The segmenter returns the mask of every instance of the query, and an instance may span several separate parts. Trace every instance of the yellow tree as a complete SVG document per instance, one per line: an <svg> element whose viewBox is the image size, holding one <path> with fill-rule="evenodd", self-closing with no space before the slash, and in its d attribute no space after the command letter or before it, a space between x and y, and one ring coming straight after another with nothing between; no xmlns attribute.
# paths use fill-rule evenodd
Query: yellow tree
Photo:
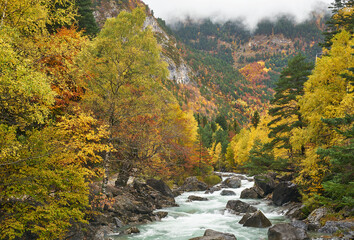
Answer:
<svg viewBox="0 0 354 240"><path fill-rule="evenodd" d="M301 170L297 181L304 186L304 190L311 195L318 193L322 190L321 184L323 179L329 171L329 162L327 158L320 159L315 151L320 147L325 149L339 143L343 140L343 136L330 129L329 126L322 122L321 119L334 118L340 118L345 116L345 114L353 114L354 107L352 86L341 74L353 75L348 69L354 66L354 59L353 55L354 51L352 47L354 44L353 35L343 30L335 36L332 41L332 46L330 50L324 50L324 54L322 58L317 61L314 71L304 86L304 96L299 100L300 110L307 127L302 129L295 129L291 142L294 148L298 149L305 145L306 151L306 156L301 162Z"/></svg>
<svg viewBox="0 0 354 240"><path fill-rule="evenodd" d="M0 124L0 204L1 208L0 221L0 231L3 239L14 239L21 236L25 233L33 239L62 239L72 225L78 222L87 223L86 216L89 205L88 197L89 193L88 182L100 173L100 165L101 159L99 152L106 151L110 148L100 142L106 137L108 132L105 127L99 126L97 121L89 115L79 111L75 115L65 116L56 124L47 126L40 130L27 131L25 136L16 136L16 128Z"/></svg>
<svg viewBox="0 0 354 240"><path fill-rule="evenodd" d="M90 107L98 117L108 124L110 134L108 142L113 144L115 148L125 150L116 152L119 168L119 178L120 182L125 183L136 160L138 155L136 154L137 146L131 145L132 136L137 134L133 124L129 126L129 122L136 123L135 119L143 120L145 115L145 119L152 118L157 105L163 103L162 98L159 98L158 94L162 95L160 89L159 80L167 76L167 69L166 64L160 59L160 48L150 28L142 28L146 17L143 8L136 8L131 13L123 11L115 18L108 19L105 24L102 30L86 51L82 58L83 67L91 72L91 78L87 84L89 92L86 97L86 101ZM107 182L109 166L112 159L112 154L108 151L105 157L106 171L105 182ZM126 133L122 138L121 131Z"/></svg>

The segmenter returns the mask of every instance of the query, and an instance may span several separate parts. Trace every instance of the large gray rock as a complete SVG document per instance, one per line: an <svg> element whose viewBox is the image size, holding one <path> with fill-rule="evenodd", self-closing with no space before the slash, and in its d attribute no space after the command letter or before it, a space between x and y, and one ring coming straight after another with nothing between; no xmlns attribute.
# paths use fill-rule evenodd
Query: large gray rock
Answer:
<svg viewBox="0 0 354 240"><path fill-rule="evenodd" d="M291 202L299 202L299 201L301 198L301 196L296 185L290 182L280 182L275 188L273 192L272 199L273 203L278 206L281 206L286 203Z"/></svg>
<svg viewBox="0 0 354 240"><path fill-rule="evenodd" d="M256 175L254 178L256 188L257 187L258 187L263 190L265 196L266 195L272 193L275 187L275 182L273 178L267 175Z"/></svg>
<svg viewBox="0 0 354 240"><path fill-rule="evenodd" d="M319 229L319 232L322 233L330 234L341 233L349 239L353 239L354 237L354 222L352 221L327 221L324 226Z"/></svg>
<svg viewBox="0 0 354 240"><path fill-rule="evenodd" d="M237 194L233 191L229 190L222 190L220 194L220 195L225 196L234 196Z"/></svg>
<svg viewBox="0 0 354 240"><path fill-rule="evenodd" d="M236 176L228 178L222 182L222 185L229 188L237 188L241 187L241 179L238 177L234 177Z"/></svg>
<svg viewBox="0 0 354 240"><path fill-rule="evenodd" d="M154 189L158 191L165 196L171 197L173 198L174 196L172 191L166 183L161 180L157 180L152 178L153 179L148 179L146 182L146 184L150 186Z"/></svg>
<svg viewBox="0 0 354 240"><path fill-rule="evenodd" d="M286 213L284 214L288 217L292 219L303 220L305 217L304 211L305 205L304 205L301 203L292 203L288 205L286 205L287 209Z"/></svg>
<svg viewBox="0 0 354 240"><path fill-rule="evenodd" d="M272 225L268 218L259 210L258 210L250 216L244 223L243 226L247 227L264 228L268 227Z"/></svg>
<svg viewBox="0 0 354 240"><path fill-rule="evenodd" d="M226 208L231 210L237 213L252 213L257 211L258 210L254 207L246 203L239 200L229 200L227 203Z"/></svg>
<svg viewBox="0 0 354 240"><path fill-rule="evenodd" d="M320 220L323 218L334 211L325 207L321 207L321 208L316 209L310 213L310 214L305 221L308 225L308 227L310 231L314 231L318 230L321 226Z"/></svg>
<svg viewBox="0 0 354 240"><path fill-rule="evenodd" d="M243 199L254 199L258 198L258 194L257 193L254 189L255 188L246 188L248 189L244 189L241 193L240 198Z"/></svg>
<svg viewBox="0 0 354 240"><path fill-rule="evenodd" d="M208 187L206 183L200 181L195 177L190 177L186 179L184 183L179 189L186 192L195 191L204 191L208 189Z"/></svg>
<svg viewBox="0 0 354 240"><path fill-rule="evenodd" d="M304 229L298 228L296 228L290 224L286 223L280 223L282 224L277 224L270 228L269 227L268 234L268 240L302 240L309 239Z"/></svg>
<svg viewBox="0 0 354 240"><path fill-rule="evenodd" d="M188 240L237 240L237 237L236 239L235 235L228 233L224 233L216 231L209 229L208 229L204 232L204 236L200 237L198 237L190 239Z"/></svg>

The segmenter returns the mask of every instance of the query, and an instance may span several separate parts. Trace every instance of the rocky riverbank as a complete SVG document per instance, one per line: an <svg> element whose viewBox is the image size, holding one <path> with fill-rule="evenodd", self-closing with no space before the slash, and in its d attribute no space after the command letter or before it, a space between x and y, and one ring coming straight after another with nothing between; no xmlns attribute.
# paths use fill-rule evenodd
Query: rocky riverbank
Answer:
<svg viewBox="0 0 354 240"><path fill-rule="evenodd" d="M154 210L169 207L177 206L174 198L183 192L200 191L210 194L216 191L220 191L220 195L232 197L236 195L232 190L241 187L241 180L253 181L253 179L240 175L228 175L222 183L216 186L209 186L194 177L187 178L183 185L173 191L161 180L150 179L143 181L134 179L124 186L107 185L107 196L104 201L98 201L99 205L95 207L100 213L93 215L85 229L73 229L67 239L92 239L103 240L110 239L109 235L118 233L125 234L139 233L139 229L135 225L158 221L167 216L167 212ZM324 208L317 209L308 216L303 212L304 207L300 201L300 195L296 186L286 179L280 179L273 175L259 175L254 177L254 186L243 190L240 195L240 199L268 199L269 203L279 207L289 219L289 223L272 224L263 213L251 205L239 200L231 200L227 202L225 209L235 214L243 216L239 223L245 227L266 228L270 227L268 231L268 240L284 239L288 240L317 239L352 239L354 235L354 221L325 221L332 210ZM219 232L210 230L201 237L194 239L233 239L230 234L223 235ZM192 195L188 197L188 201L208 201L208 199ZM92 187L92 196L98 196L100 189ZM211 234L216 234L218 238L212 238Z"/></svg>

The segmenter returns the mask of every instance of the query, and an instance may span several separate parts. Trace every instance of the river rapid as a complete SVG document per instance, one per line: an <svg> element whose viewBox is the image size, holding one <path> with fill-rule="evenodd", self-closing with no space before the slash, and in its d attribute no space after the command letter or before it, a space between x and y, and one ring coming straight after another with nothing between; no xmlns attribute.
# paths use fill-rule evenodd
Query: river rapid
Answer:
<svg viewBox="0 0 354 240"><path fill-rule="evenodd" d="M203 236L205 229L211 229L222 232L234 234L238 240L256 240L267 239L267 234L268 228L258 228L244 227L238 223L241 219L243 215L236 215L231 213L225 209L226 205L229 200L237 200L239 199L252 205L263 212L266 217L274 224L288 221L281 213L282 210L272 205L267 201L262 199L240 199L240 194L246 188L251 188L254 184L253 179L249 178L241 181L241 187L236 189L232 188L224 188L221 190L230 190L235 192L237 196L221 196L219 190L211 194L206 194L200 191L192 192L186 192L175 198L176 202L179 206L157 210L168 212L168 216L160 221L150 223L137 226L141 233L128 236L111 236L112 239L129 240L138 240L142 239L147 240L187 240L194 237ZM188 202L188 196L193 195L208 198L208 201L196 201ZM224 181L227 177L223 177Z"/></svg>

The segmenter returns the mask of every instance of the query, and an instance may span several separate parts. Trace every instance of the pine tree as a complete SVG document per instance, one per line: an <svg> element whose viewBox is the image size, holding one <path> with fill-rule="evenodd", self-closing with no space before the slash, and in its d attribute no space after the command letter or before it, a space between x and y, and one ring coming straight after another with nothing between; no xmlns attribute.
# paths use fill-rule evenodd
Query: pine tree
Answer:
<svg viewBox="0 0 354 240"><path fill-rule="evenodd" d="M313 68L313 64L306 61L306 58L300 54L289 60L287 67L283 69L279 80L276 84L274 99L271 102L272 106L269 110L269 115L275 118L268 124L271 130L269 137L273 138L272 143L274 147L288 149L291 155L292 153L291 146L289 140L291 130L295 128L301 128L304 126L299 110L299 106L297 102L297 98L303 95L303 90L304 84L307 80Z"/></svg>
<svg viewBox="0 0 354 240"><path fill-rule="evenodd" d="M77 19L79 28L80 30L84 30L85 35L95 36L99 31L98 25L96 21L95 20L93 13L92 2L91 0L76 0L76 4L78 8L78 15Z"/></svg>
<svg viewBox="0 0 354 240"><path fill-rule="evenodd" d="M255 112L251 120L252 124L254 127L254 128L258 128L257 127L260 121L260 116L258 112L259 111L255 111Z"/></svg>
<svg viewBox="0 0 354 240"><path fill-rule="evenodd" d="M354 14L352 13L354 8L354 1L352 0L335 0L335 1L330 8L332 9L332 15L330 19L327 23L327 28L326 32L323 33L325 37L324 43L320 44L321 46L326 48L329 49L332 45L332 41L330 40L334 37L333 36L340 32L343 28L353 34L354 32Z"/></svg>

